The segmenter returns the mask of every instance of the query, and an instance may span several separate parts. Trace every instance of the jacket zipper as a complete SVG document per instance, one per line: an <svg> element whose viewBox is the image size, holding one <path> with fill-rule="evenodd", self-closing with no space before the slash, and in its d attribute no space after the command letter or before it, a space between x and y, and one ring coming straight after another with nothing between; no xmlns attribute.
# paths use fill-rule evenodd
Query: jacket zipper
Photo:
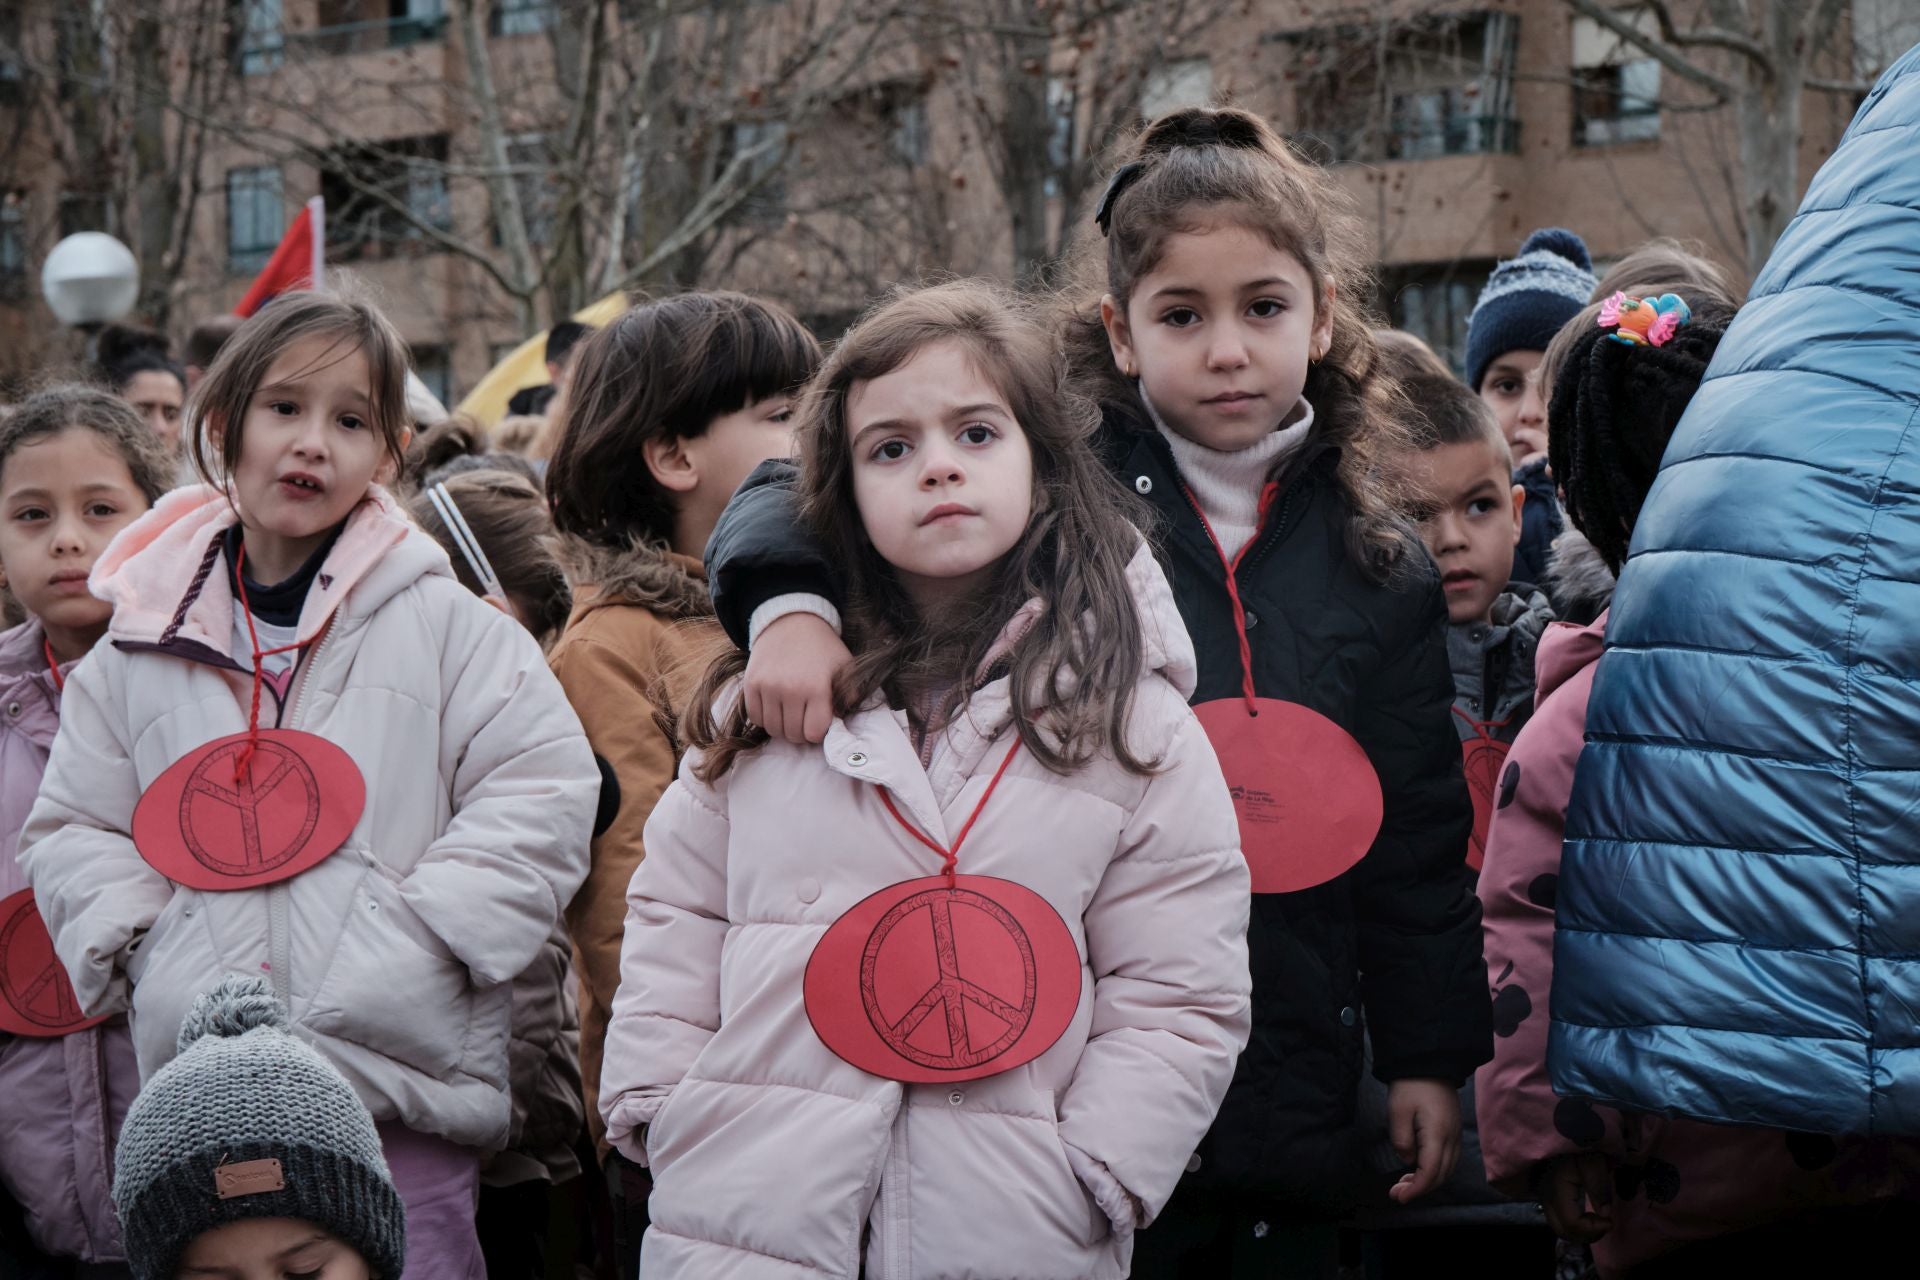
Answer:
<svg viewBox="0 0 1920 1280"><path fill-rule="evenodd" d="M291 955L290 884L286 881L278 881L268 887L268 947L271 982L276 995L291 1011ZM312 648L303 657L305 665L296 682L293 696L286 706L282 719L289 730L297 727L298 714L303 708L303 693L333 628L335 615L330 614Z"/></svg>

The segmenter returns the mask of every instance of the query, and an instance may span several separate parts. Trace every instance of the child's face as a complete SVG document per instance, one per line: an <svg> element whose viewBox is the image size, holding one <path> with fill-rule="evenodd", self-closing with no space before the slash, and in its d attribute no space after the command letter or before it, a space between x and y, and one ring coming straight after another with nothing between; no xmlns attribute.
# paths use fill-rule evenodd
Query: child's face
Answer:
<svg viewBox="0 0 1920 1280"><path fill-rule="evenodd" d="M364 351L329 337L312 336L290 345L271 365L246 410L233 486L248 529L290 542L297 553L303 543L314 547L366 494L368 487L391 467L384 443L370 413L371 369Z"/></svg>
<svg viewBox="0 0 1920 1280"><path fill-rule="evenodd" d="M1478 390L1481 399L1493 409L1518 466L1547 451L1546 403L1536 375L1545 352L1535 350L1508 351L1489 364Z"/></svg>
<svg viewBox="0 0 1920 1280"><path fill-rule="evenodd" d="M1410 471L1422 517L1420 525L1421 538L1441 573L1451 623L1488 622L1494 604L1511 577L1515 547L1520 537L1524 489L1513 482L1504 461L1490 444L1476 441L1440 445L1417 454Z"/></svg>
<svg viewBox="0 0 1920 1280"><path fill-rule="evenodd" d="M1030 444L1004 397L957 343L929 345L888 375L852 385L846 404L855 502L869 538L921 609L965 594L985 582L1000 559L1021 540L1033 508L1033 471Z"/></svg>
<svg viewBox="0 0 1920 1280"><path fill-rule="evenodd" d="M1187 439L1218 451L1248 448L1283 423L1300 399L1311 361L1323 355L1331 342L1331 298L1316 298L1310 273L1294 254L1274 247L1264 236L1242 226L1222 222L1206 230L1172 234L1157 266L1138 281L1122 315L1110 296L1101 306L1115 360L1123 374L1139 377L1144 394L1169 427Z"/></svg>
<svg viewBox="0 0 1920 1280"><path fill-rule="evenodd" d="M106 629L112 606L87 592L87 579L95 560L116 533L149 508L124 459L96 431L75 427L17 448L0 467L0 577L29 612L40 619L61 658L77 657Z"/></svg>
<svg viewBox="0 0 1920 1280"><path fill-rule="evenodd" d="M123 396L154 431L173 448L179 444L184 396L182 385L172 374L158 370L146 370L134 375L124 389Z"/></svg>
<svg viewBox="0 0 1920 1280"><path fill-rule="evenodd" d="M195 1238L184 1251L175 1274L176 1280L372 1280L368 1264L352 1247L309 1222L288 1218L245 1219L217 1227Z"/></svg>
<svg viewBox="0 0 1920 1280"><path fill-rule="evenodd" d="M778 396L750 404L713 420L703 435L673 441L680 459L668 457L655 463L656 478L676 491L681 511L688 517L684 523L702 544L736 489L757 466L770 459L791 457L793 450L793 397Z"/></svg>

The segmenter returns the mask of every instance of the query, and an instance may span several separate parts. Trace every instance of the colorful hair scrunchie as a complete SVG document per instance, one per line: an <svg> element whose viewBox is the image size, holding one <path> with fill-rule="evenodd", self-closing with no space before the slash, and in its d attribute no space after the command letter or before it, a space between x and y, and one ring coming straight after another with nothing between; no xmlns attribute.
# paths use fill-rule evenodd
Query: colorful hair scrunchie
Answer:
<svg viewBox="0 0 1920 1280"><path fill-rule="evenodd" d="M1663 294L1655 300L1638 298L1617 291L1603 302L1597 321L1599 327L1616 330L1609 336L1615 341L1628 345L1664 346L1691 317L1690 307L1674 293Z"/></svg>

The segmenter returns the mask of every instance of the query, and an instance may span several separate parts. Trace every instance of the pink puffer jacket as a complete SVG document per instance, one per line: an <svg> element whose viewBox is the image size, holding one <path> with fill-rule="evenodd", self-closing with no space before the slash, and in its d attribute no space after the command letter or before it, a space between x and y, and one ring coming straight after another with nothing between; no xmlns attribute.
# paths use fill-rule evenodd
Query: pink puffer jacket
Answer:
<svg viewBox="0 0 1920 1280"><path fill-rule="evenodd" d="M1601 1273L1613 1276L1683 1245L1833 1207L1920 1194L1920 1144L1825 1137L1709 1124L1620 1111L1554 1095L1547 1078L1548 1001L1553 971L1554 910L1565 818L1606 621L1605 614L1586 627L1556 622L1545 631L1536 656L1536 710L1512 748L1499 790L1477 891L1482 901L1487 963L1495 1015L1495 1057L1476 1074L1479 1131L1488 1180L1511 1195L1530 1196L1538 1167L1556 1157L1584 1151L1604 1152L1615 1172L1614 1226L1592 1251Z"/></svg>
<svg viewBox="0 0 1920 1280"><path fill-rule="evenodd" d="M1026 751L1017 754L961 848L959 872L1013 879L1041 894L1065 920L1081 955L1081 1000L1066 1034L1035 1061L970 1083L906 1085L858 1070L831 1053L807 1021L801 975L828 925L877 889L937 872L941 860L888 816L883 792L918 830L947 845L974 809L1013 741L1007 680L989 683L932 743L923 769L902 716L880 705L834 722L822 747L774 743L742 757L714 787L695 780L688 763L657 806L644 834L649 854L634 877L600 1098L611 1142L655 1172L641 1269L653 1280L681 1277L854 1277L896 1280L994 1276L1070 1280L1127 1275L1134 1231L1162 1207L1217 1109L1250 1029L1246 934L1250 890L1232 805L1212 749L1186 705L1194 654L1159 567L1144 550L1129 569L1149 648L1129 731L1134 750L1162 767L1142 778L1103 758L1065 778L1048 772Z"/></svg>
<svg viewBox="0 0 1920 1280"><path fill-rule="evenodd" d="M99 1263L122 1260L120 1237L109 1194L113 1151L121 1122L140 1084L132 1043L124 1016L59 1039L15 1037L0 1031L0 1183L25 1212L28 1229L39 1249L59 1257ZM16 859L17 839L31 809L58 725L59 693L48 670L40 626L33 620L0 635L0 900L29 887Z"/></svg>

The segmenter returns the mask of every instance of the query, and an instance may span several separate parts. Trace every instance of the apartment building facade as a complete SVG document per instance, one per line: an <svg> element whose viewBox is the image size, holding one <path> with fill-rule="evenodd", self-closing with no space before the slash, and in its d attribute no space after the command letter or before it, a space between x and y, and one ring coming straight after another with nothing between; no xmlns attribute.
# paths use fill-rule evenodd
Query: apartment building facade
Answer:
<svg viewBox="0 0 1920 1280"><path fill-rule="evenodd" d="M585 0L492 0L483 22L469 19L456 0L223 0L229 15L218 46L228 81L222 119L193 154L196 196L183 210L165 326L177 335L236 301L307 197L327 198L329 261L361 278L384 302L414 347L421 375L451 402L556 306L556 291L512 293L501 283L512 237L494 214L511 182L525 269L575 272L574 295L623 278L585 247L568 260L567 237L588 245L617 206L584 196L616 183L621 224L646 217L645 163L591 181L565 166L586 151L557 146L551 87L583 66L575 30ZM1711 110L1667 68L1558 0L1348 4L1325 0L1255 0L1227 6L1187 48L1143 50L1137 115L1195 102L1232 102L1266 113L1308 154L1336 168L1375 232L1384 313L1456 358L1468 311L1491 266L1537 225L1572 226L1603 261L1658 233L1697 241L1745 277L1729 109ZM755 102L757 89L718 84L711 100L735 105L646 121L650 163L730 175L751 185L707 230L692 275L666 281L748 289L779 298L828 333L840 327L885 284L933 272L1014 274L1006 187L963 96L979 83L925 38L867 42L808 97L804 118ZM127 231L56 154L36 154L33 129L14 128L0 211L0 376L18 376L72 348L38 300L37 263L60 234L84 228ZM1855 105L1847 93L1807 95L1798 143L1801 186L1837 141ZM1050 146L1074 146L1076 98L1059 57L1019 72L1046 79ZM0 127L31 99L31 58L0 55ZM779 0L738 0L759 39L778 27ZM492 93L480 94L466 43L483 38ZM626 0L609 4L603 39L618 40ZM0 29L0 49L33 47L33 33ZM583 127L610 129L617 101Z"/></svg>

